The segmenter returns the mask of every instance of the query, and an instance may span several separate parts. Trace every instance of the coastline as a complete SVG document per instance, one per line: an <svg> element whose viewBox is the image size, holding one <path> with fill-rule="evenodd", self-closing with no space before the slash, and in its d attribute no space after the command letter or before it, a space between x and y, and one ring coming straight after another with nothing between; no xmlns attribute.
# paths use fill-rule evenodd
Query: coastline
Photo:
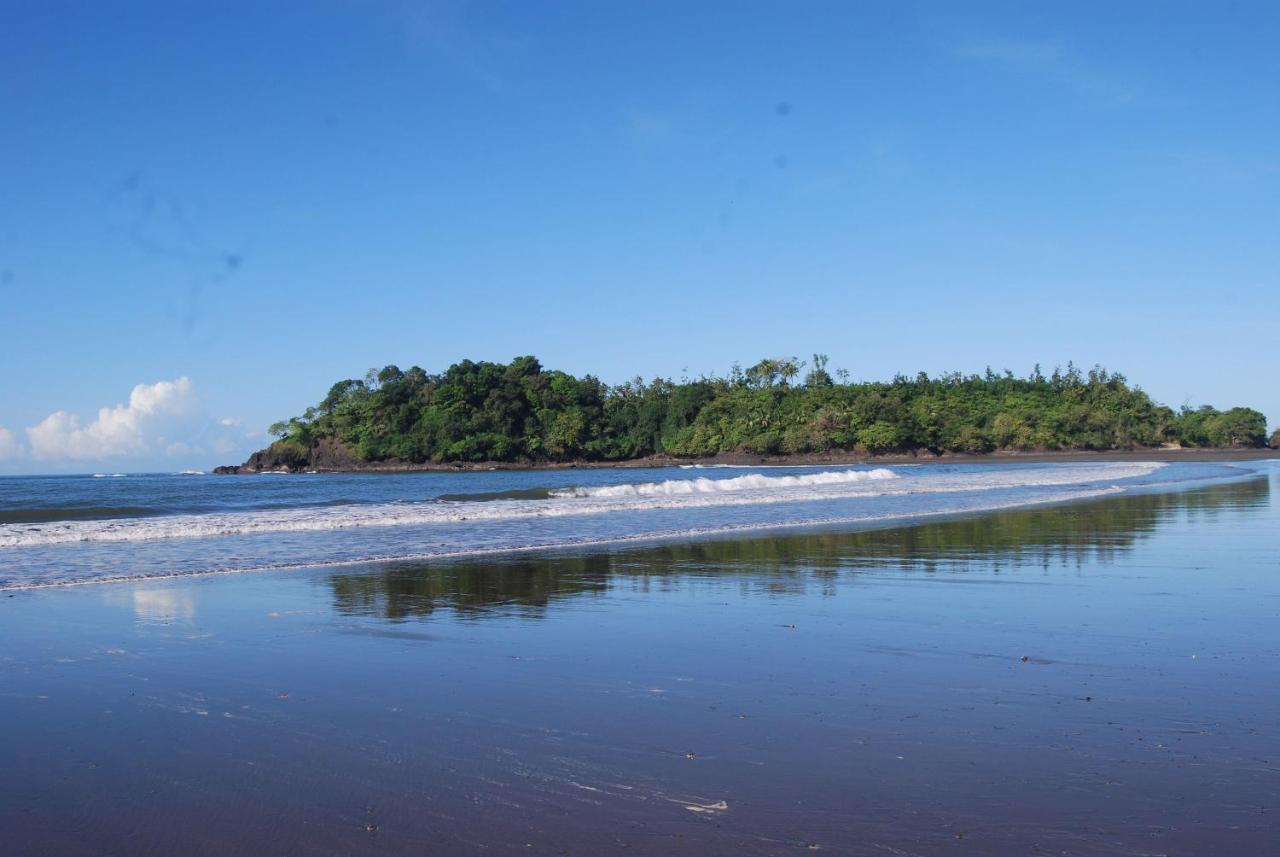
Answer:
<svg viewBox="0 0 1280 857"><path fill-rule="evenodd" d="M629 469L681 466L839 466L861 464L976 463L998 464L1109 461L1191 462L1280 459L1280 448L1143 448L1094 451L1081 450L1001 451L986 453L898 453L871 455L837 451L833 452L767 456L733 453L701 458L678 458L671 456L653 456L617 461L519 462L457 462L433 463L379 462L340 466L319 466L291 469L295 473L400 473L423 472L475 472L512 470ZM243 464L215 467L212 471L219 475L248 475L266 472L283 472L286 468L254 468Z"/></svg>
<svg viewBox="0 0 1280 857"><path fill-rule="evenodd" d="M1275 790L1277 748L1274 685L1277 475L1175 492L1112 496L1065 507L1027 508L857 532L777 533L721 540L404 563L163 579L19 592L0 599L0 647L8 654L0 751L19 774L0 780L0 826L11 854L136 853L259 854L282 842L296 853L401 855L547 853L654 855L856 853L870 841L896 853L1016 856L1039 852L1265 853L1276 832L1273 815L1249 809Z"/></svg>

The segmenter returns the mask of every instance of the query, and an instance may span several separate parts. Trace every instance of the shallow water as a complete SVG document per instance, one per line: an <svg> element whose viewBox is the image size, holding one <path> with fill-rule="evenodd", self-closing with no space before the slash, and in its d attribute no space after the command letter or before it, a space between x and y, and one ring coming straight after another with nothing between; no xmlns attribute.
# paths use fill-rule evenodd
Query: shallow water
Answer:
<svg viewBox="0 0 1280 857"><path fill-rule="evenodd" d="M11 591L0 597L0 838L14 854L864 854L1265 854L1280 837L1280 707L1274 703L1280 664L1280 478L1273 466L1254 475L1175 491L1141 490L1063 504L930 519L911 525L675 539L643 546L616 544L501 555Z"/></svg>
<svg viewBox="0 0 1280 857"><path fill-rule="evenodd" d="M677 539L822 524L850 529L913 520L1246 477L1270 466L1267 462L1249 464L1096 462L1092 463L928 465L894 467L659 469L466 473L268 475L237 477L158 475L0 478L0 589L119 579L348 563L379 559L418 559L581 545Z"/></svg>

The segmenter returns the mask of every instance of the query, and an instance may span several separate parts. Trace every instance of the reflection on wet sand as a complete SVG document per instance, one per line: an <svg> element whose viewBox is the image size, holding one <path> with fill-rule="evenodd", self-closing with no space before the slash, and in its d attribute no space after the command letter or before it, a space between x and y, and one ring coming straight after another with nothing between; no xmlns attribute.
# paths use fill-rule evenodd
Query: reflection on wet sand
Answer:
<svg viewBox="0 0 1280 857"><path fill-rule="evenodd" d="M1270 481L1258 478L1182 492L1128 495L1094 502L997 512L978 516L856 532L804 532L734 540L722 539L587 553L566 552L421 564L397 564L336 573L329 577L335 609L340 613L397 620L428 616L440 608L471 618L512 614L535 619L557 600L603 594L622 585L643 590L669 577L731 573L744 582L744 593L775 595L808 591L850 570L887 568L901 571L962 572L971 565L994 571L1013 567L1077 568L1089 563L1105 565L1131 550L1165 523L1181 518L1211 518L1223 510L1263 507L1269 500Z"/></svg>
<svg viewBox="0 0 1280 857"><path fill-rule="evenodd" d="M133 593L132 599L135 616L139 622L171 622L179 620L193 620L196 614L195 599L191 594L167 590L136 589Z"/></svg>
<svg viewBox="0 0 1280 857"><path fill-rule="evenodd" d="M1279 510L1264 479L1171 494L1151 494L852 533L816 532L342 571L279 572L25 593L0 601L0 759L10 760L11 775L0 778L0 852L18 854L375 854L387 857L471 854L781 855L794 853L1021 856L1025 855L1264 854L1277 842L1280 652Z"/></svg>

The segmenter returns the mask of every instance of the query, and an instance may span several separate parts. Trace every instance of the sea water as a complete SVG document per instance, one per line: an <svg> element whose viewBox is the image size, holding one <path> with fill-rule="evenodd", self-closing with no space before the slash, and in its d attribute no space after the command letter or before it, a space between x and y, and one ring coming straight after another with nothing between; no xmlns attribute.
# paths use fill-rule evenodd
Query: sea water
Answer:
<svg viewBox="0 0 1280 857"><path fill-rule="evenodd" d="M599 544L695 539L766 530L821 527L855 529L947 516L1081 500L1126 492L1172 490L1215 481L1247 478L1269 464L1173 463L1099 461L1082 463L919 464L879 466L524 470L484 472L210 475L195 471L161 474L100 473L80 475L0 478L0 590L100 581L485 554Z"/></svg>
<svg viewBox="0 0 1280 857"><path fill-rule="evenodd" d="M0 604L0 854L193 854L469 854L784 855L1273 854L1280 834L1280 466L1096 464L261 477L156 476L6 480L6 536L26 540L0 549L10 587ZM193 571L373 552L419 552L443 542L460 555L216 575ZM18 586L133 575L111 584ZM565 544L533 551L498 549L538 540Z"/></svg>

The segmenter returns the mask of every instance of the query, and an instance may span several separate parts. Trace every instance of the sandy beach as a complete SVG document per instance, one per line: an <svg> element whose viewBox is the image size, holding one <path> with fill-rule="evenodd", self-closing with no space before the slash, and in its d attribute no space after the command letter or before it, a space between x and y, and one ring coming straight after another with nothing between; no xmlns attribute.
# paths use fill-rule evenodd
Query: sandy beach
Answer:
<svg viewBox="0 0 1280 857"><path fill-rule="evenodd" d="M0 824L7 853L27 855L488 854L988 854L1263 853L1275 842L1280 723L1271 695L1279 677L1276 475L1177 492L1138 494L853 533L824 531L417 564L399 563L23 591L0 598L0 759Z"/></svg>

